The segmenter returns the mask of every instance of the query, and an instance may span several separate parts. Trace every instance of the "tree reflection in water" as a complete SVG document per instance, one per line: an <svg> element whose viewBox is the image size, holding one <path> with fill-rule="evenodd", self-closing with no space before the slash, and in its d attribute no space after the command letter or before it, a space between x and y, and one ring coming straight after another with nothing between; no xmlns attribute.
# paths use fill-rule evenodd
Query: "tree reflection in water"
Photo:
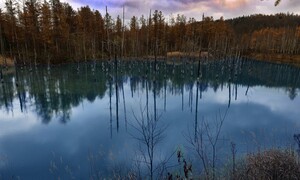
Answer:
<svg viewBox="0 0 300 180"><path fill-rule="evenodd" d="M62 123L66 123L70 116L72 107L78 106L82 101L86 99L90 102L94 102L97 97L102 99L108 90L111 97L113 87L115 89L116 103L116 108L118 107L119 93L123 93L124 84L129 76L132 98L142 84L142 89L153 90L154 101L156 101L156 96L163 92L164 96L164 110L167 106L166 95L180 92L182 95L184 87L192 90L194 84L197 83L197 65L188 64L184 63L175 65L162 62L157 62L157 71L151 71L151 67L156 67L152 62L137 62L125 62L115 63L113 67L111 62L104 62L96 64L94 68L98 66L103 66L94 71L91 71L89 64L80 64L78 71L74 71L76 65L63 65L55 67L50 70L45 67L40 67L36 70L30 71L28 69L18 70L18 76L10 71L3 70L3 82L0 89L0 108L4 108L8 112L13 110L13 100L18 99L22 113L28 107L35 106L35 111L41 119L43 123L49 123L55 117L60 117ZM247 86L246 96L249 89L254 86L281 87L285 88L291 100L295 99L300 83L299 79L300 73L298 68L288 65L268 64L247 60L240 60L234 63L234 60L224 60L209 62L201 61L200 74L201 83L199 83L200 99L202 98L202 92L211 86L216 92L219 88L223 89L224 85L228 85L228 106L230 106L232 93L234 93L234 100L237 100L237 92L239 86ZM190 91L189 105L192 106L192 91ZM123 95L124 102L123 103L124 109L126 109L125 96ZM182 99L182 109L184 105L184 99ZM18 81L18 86L12 83ZM150 82L151 78L154 81Z"/></svg>

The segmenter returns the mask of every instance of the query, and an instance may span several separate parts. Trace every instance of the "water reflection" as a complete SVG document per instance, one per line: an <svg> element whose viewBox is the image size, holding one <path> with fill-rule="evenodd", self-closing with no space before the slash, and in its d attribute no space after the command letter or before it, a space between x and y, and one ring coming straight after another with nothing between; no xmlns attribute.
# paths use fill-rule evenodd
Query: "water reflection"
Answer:
<svg viewBox="0 0 300 180"><path fill-rule="evenodd" d="M227 59L222 61L178 64L174 62L163 63L145 62L138 61L128 62L113 61L94 64L81 64L79 68L75 65L63 65L50 68L39 68L33 71L17 69L17 71L4 70L0 93L0 154L5 154L13 164L13 169L2 168L4 173L18 175L27 179L31 177L40 177L44 179L50 179L54 176L69 177L73 176L85 178L96 173L100 177L105 177L116 166L115 162L127 164L132 161L137 148L132 137L132 125L134 121L133 113L140 113L140 107L144 107L146 112L146 119L153 118L168 125L165 135L164 143L159 144L156 157L169 155L180 146L184 147L188 144L183 134L191 131L195 140L199 134L199 125L203 124L202 119L212 119L219 110L223 112L229 107L227 118L222 128L223 145L227 143L234 142L239 152L249 152L261 146L268 147L288 144L293 137L294 129L299 125L297 122L299 115L298 109L300 102L297 96L300 86L299 77L300 69L287 65L268 64L240 59ZM191 154L187 148L185 154ZM52 166L49 173L49 162ZM66 174L66 165L69 169ZM222 150L223 154L229 153Z"/></svg>
<svg viewBox="0 0 300 180"><path fill-rule="evenodd" d="M188 89L190 105L192 105L192 90L197 79L197 66L191 64L181 65L172 65L161 63L158 64L157 76L154 72L148 70L153 64L140 62L126 63L109 63L96 64L96 71L91 71L91 65L87 64L77 72L74 66L70 65L52 68L50 72L47 68L41 68L33 72L22 70L18 70L18 79L14 73L4 74L4 82L1 86L0 107L8 112L13 110L12 99L18 98L21 111L26 111L28 106L34 104L36 112L40 116L43 123L49 123L54 116L60 116L63 123L68 121L70 114L70 109L79 105L85 99L93 103L97 97L102 99L108 90L110 96L116 95L116 107L118 110L119 92L127 81L130 80L131 98L139 90L153 91L154 102L157 95L164 94L164 109L166 109L167 102L166 95L180 93L182 98L181 105L184 110L184 88ZM200 98L202 98L202 92L206 91L208 87L212 87L214 91L223 90L224 86L228 86L228 105L229 107L233 96L237 101L238 86L248 86L245 96L247 95L248 89L254 86L262 86L276 88L285 88L291 100L295 99L299 85L299 69L291 67L287 65L265 64L258 62L251 62L243 61L236 65L232 65L229 60L224 66L224 61L220 61L213 63L203 63L200 70L201 82L199 82ZM239 66L233 68L232 66Z"/></svg>

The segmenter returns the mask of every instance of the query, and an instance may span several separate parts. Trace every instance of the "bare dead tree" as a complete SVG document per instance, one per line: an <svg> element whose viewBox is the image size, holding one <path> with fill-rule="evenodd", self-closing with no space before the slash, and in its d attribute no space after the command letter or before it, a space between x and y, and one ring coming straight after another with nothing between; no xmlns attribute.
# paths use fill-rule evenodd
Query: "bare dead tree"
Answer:
<svg viewBox="0 0 300 180"><path fill-rule="evenodd" d="M155 162L156 154L155 155L157 148L158 144L161 143L164 137L164 133L166 129L166 126L162 125L161 124L153 115L147 116L148 112L146 112L147 108L146 107L144 108L140 107L140 114L138 117L133 111L133 115L135 122L134 124L130 124L135 132L131 134L133 138L137 140L138 144L138 150L140 154L139 162L147 167L148 171L147 178L151 179L151 180L155 178L155 174L160 174L158 171L162 162Z"/></svg>
<svg viewBox="0 0 300 180"><path fill-rule="evenodd" d="M118 83L118 62L117 57L116 46L115 44L114 51L115 49L114 57L115 55L114 59L114 63L115 77L115 88L116 104L116 117L117 129L117 133L119 130L119 92L118 88L119 90Z"/></svg>
<svg viewBox="0 0 300 180"><path fill-rule="evenodd" d="M237 151L236 148L236 144L233 142L231 142L231 147L232 161L232 179L236 179L236 155Z"/></svg>
<svg viewBox="0 0 300 180"><path fill-rule="evenodd" d="M197 131L195 132L195 136L191 135L192 134L185 135L186 138L189 144L189 148L193 151L194 151L197 158L201 161L205 175L207 178L214 179L216 178L216 166L218 151L217 153L218 148L218 144L220 140L221 131L226 117L228 112L228 107L223 115L222 114L220 110L216 115L215 120L214 122L210 121L210 123L202 117L202 121L200 123L196 124L197 128L196 126Z"/></svg>
<svg viewBox="0 0 300 180"><path fill-rule="evenodd" d="M112 125L112 77L113 76L109 75L109 103L110 117L110 135L112 139L112 134L113 136L112 132L112 128L113 130Z"/></svg>
<svg viewBox="0 0 300 180"><path fill-rule="evenodd" d="M125 128L127 132L127 124L128 126L127 116L126 103L124 89L124 84L122 81L121 87L122 91L123 103L124 114L125 124Z"/></svg>
<svg viewBox="0 0 300 180"><path fill-rule="evenodd" d="M0 66L0 79L2 85L4 83L3 72L2 66Z"/></svg>

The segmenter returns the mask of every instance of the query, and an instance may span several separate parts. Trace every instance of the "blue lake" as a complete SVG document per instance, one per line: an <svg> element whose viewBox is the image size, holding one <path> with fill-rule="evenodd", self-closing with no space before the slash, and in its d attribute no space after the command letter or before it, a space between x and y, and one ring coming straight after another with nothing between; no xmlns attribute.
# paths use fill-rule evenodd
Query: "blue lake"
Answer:
<svg viewBox="0 0 300 180"><path fill-rule="evenodd" d="M177 160L176 153L180 149L184 156L195 167L194 174L203 174L203 168L190 142L198 138L201 129L207 156L211 157L211 145L208 137L215 138L219 128L220 134L216 145L217 155L216 161L219 166L227 163L231 157L231 144L234 142L238 157L260 150L277 147L288 147L297 148L292 135L300 133L300 100L298 95L300 86L300 69L289 65L273 64L240 59L235 60L201 62L198 77L198 63L159 62L155 67L154 62L135 61L76 64L55 66L50 69L42 66L32 70L26 69L4 70L4 83L0 84L0 179L14 178L27 179L91 179L116 178L131 173L138 177L149 178L147 164L141 160L146 153L141 122L154 119L158 132L162 132L154 149L153 166L158 167L160 163L167 159L163 173L180 171L176 164ZM155 176L159 176L159 170L155 170Z"/></svg>

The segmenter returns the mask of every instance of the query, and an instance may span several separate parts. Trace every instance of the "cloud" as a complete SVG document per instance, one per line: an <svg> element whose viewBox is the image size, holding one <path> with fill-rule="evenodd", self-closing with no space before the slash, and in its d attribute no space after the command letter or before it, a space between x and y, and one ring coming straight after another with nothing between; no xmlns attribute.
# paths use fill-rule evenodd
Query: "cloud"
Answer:
<svg viewBox="0 0 300 180"><path fill-rule="evenodd" d="M240 8L246 6L249 2L249 0L213 0L213 1L217 6L222 7L225 9L235 9Z"/></svg>
<svg viewBox="0 0 300 180"><path fill-rule="evenodd" d="M137 8L141 6L145 1L137 0L104 0L100 1L96 0L72 0L71 3L77 3L85 5L87 5L91 6L95 8L102 8L106 6L110 7L111 8L120 8L124 6L131 8Z"/></svg>
<svg viewBox="0 0 300 180"><path fill-rule="evenodd" d="M170 1L179 2L184 4L189 3L195 3L207 1L209 0L168 0Z"/></svg>
<svg viewBox="0 0 300 180"><path fill-rule="evenodd" d="M274 6L274 0L263 0L265 1L257 0L104 0L100 1L96 0L69 0L70 4L76 4L89 5L93 8L105 11L105 6L107 6L110 14L114 17L122 13L122 7L125 6L125 15L127 20L134 15L136 16L140 16L143 14L148 16L150 9L153 11L158 10L162 11L166 18L170 15L183 14L188 17L193 17L197 20L201 19L203 13L207 16L212 16L217 20L220 16L224 16L226 18L231 18L239 16L246 15L262 13L271 14L271 13L288 12L300 13L300 0L290 0L282 1L279 6Z"/></svg>
<svg viewBox="0 0 300 180"><path fill-rule="evenodd" d="M83 6L88 5L93 9L98 9L103 15L105 12L105 8L107 5L109 13L112 15L113 19L122 14L122 7L125 6L125 19L130 19L134 15L140 17L143 13L143 15L148 16L150 9L153 11L158 10L162 11L165 17L178 14L183 14L188 17L193 17L197 20L201 20L203 12L207 16L212 16L216 19L223 15L225 19L230 18L246 15L262 13L260 14L272 14L282 12L286 13L288 12L296 14L300 14L300 0L283 0L278 6L274 6L275 0L60 0L63 2L67 2L75 9L79 8ZM0 1L0 8L4 9L4 1Z"/></svg>
<svg viewBox="0 0 300 180"><path fill-rule="evenodd" d="M300 1L298 0L285 0L287 1L283 1L276 7L281 8L283 8L290 12L290 13L294 12L292 13L300 14Z"/></svg>

